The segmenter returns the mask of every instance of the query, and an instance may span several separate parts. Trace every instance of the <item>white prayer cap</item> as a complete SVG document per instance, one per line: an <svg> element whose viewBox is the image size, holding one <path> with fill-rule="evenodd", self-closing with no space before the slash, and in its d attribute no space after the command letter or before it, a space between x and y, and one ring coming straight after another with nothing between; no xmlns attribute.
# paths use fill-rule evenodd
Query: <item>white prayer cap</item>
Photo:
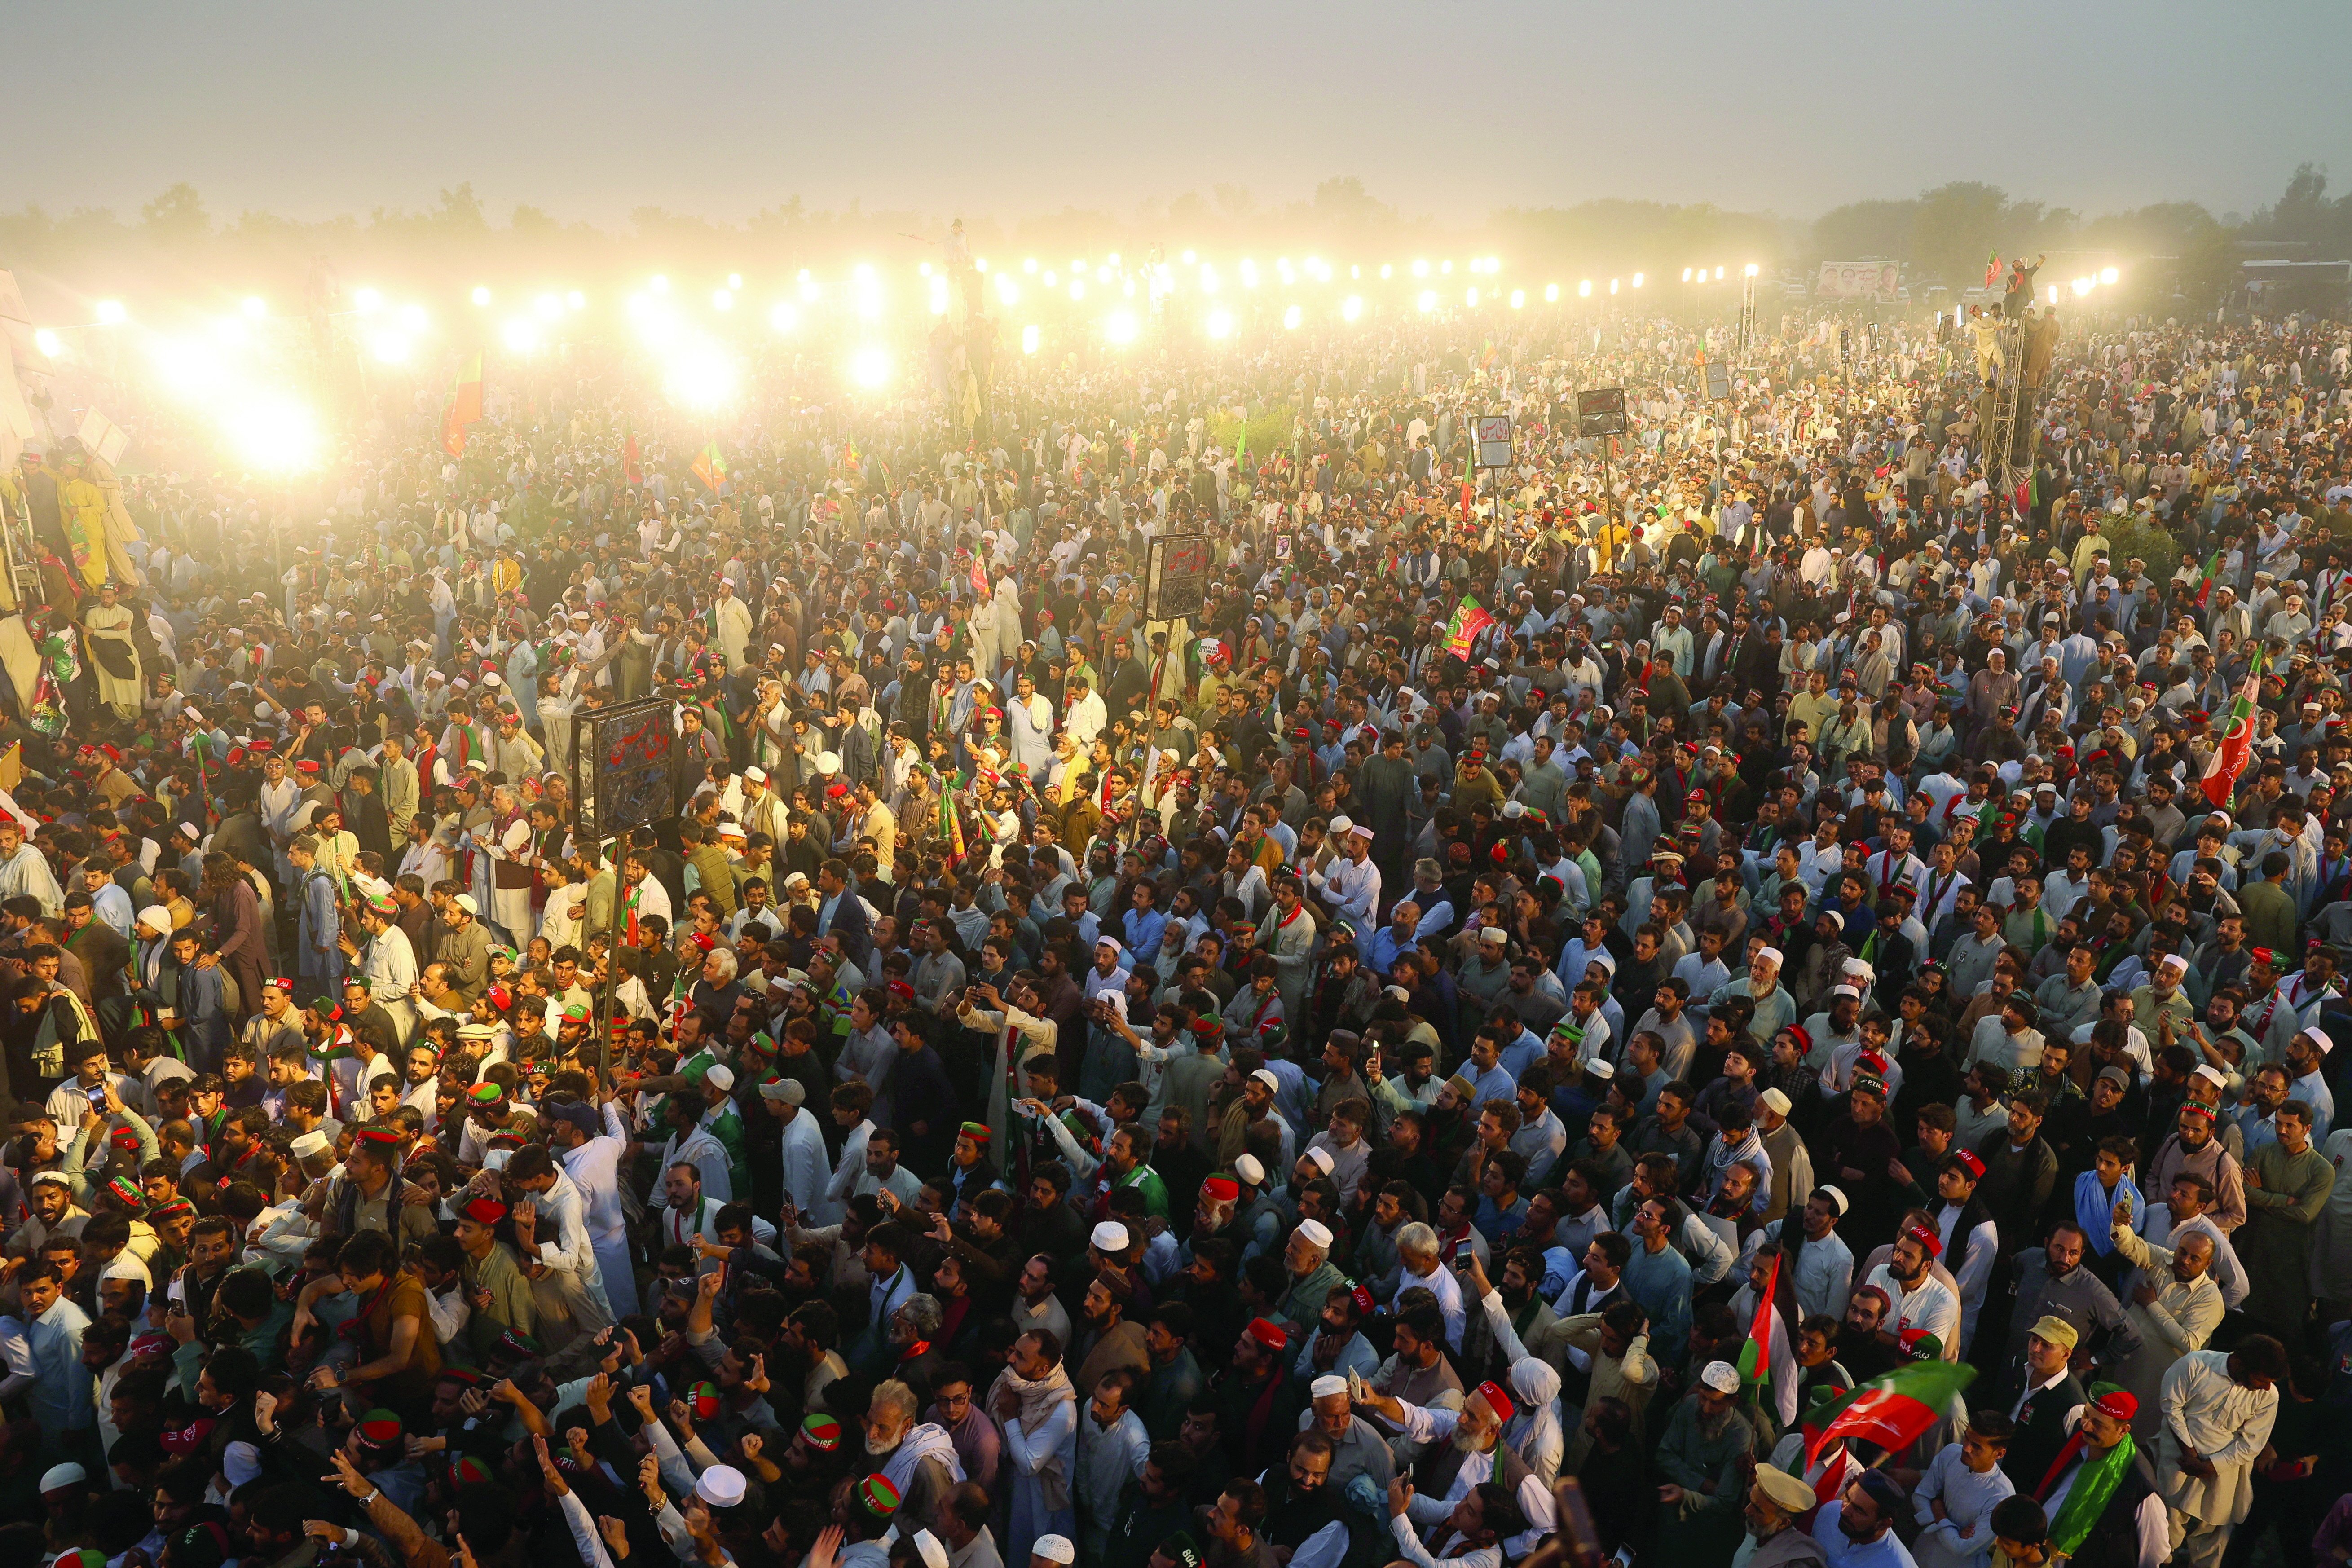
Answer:
<svg viewBox="0 0 2352 1568"><path fill-rule="evenodd" d="M1310 1397L1315 1400L1338 1396L1346 1396L1349 1391L1349 1386L1345 1377L1327 1374L1314 1379L1310 1386Z"/></svg>
<svg viewBox="0 0 2352 1568"><path fill-rule="evenodd" d="M1251 1077L1253 1080L1262 1083L1270 1090L1278 1094L1282 1089L1281 1079L1269 1069L1262 1068L1253 1071Z"/></svg>
<svg viewBox="0 0 2352 1568"><path fill-rule="evenodd" d="M945 1547L929 1531L917 1531L913 1537L913 1542L926 1568L950 1568L950 1557Z"/></svg>
<svg viewBox="0 0 2352 1568"><path fill-rule="evenodd" d="M1307 1240L1316 1247L1328 1251L1334 1240L1332 1232L1319 1221L1312 1218L1301 1221L1296 1233Z"/></svg>
<svg viewBox="0 0 2352 1568"><path fill-rule="evenodd" d="M1035 1538L1031 1546L1031 1554L1056 1563L1070 1564L1076 1561L1076 1547L1069 1539L1059 1534L1048 1533Z"/></svg>
<svg viewBox="0 0 2352 1568"><path fill-rule="evenodd" d="M1090 1242L1096 1248L1107 1252L1124 1252L1130 1244L1129 1233L1124 1225L1115 1221L1104 1221L1096 1226L1090 1235Z"/></svg>
<svg viewBox="0 0 2352 1568"><path fill-rule="evenodd" d="M1234 1161L1234 1169L1238 1179L1244 1184L1255 1186L1264 1184L1265 1172L1262 1164L1255 1156L1244 1152ZM61 1182L65 1179L60 1173L58 1178Z"/></svg>
<svg viewBox="0 0 2352 1568"><path fill-rule="evenodd" d="M257 1446L250 1442L240 1441L228 1443L223 1452L222 1464L223 1474L233 1489L246 1484L258 1478L261 1472Z"/></svg>
<svg viewBox="0 0 2352 1568"><path fill-rule="evenodd" d="M1320 1173L1327 1175L1332 1172L1336 1163L1328 1149L1318 1146L1309 1148L1302 1157L1310 1163L1314 1164Z"/></svg>
<svg viewBox="0 0 2352 1568"><path fill-rule="evenodd" d="M1850 1209L1850 1201L1839 1187L1830 1184L1821 1184L1812 1189L1816 1194L1826 1196L1834 1205L1839 1215L1843 1216Z"/></svg>
<svg viewBox="0 0 2352 1568"><path fill-rule="evenodd" d="M1700 1375L1700 1382L1706 1387L1718 1393L1729 1394L1736 1393L1739 1385L1739 1374L1734 1367L1721 1360L1708 1363Z"/></svg>
<svg viewBox="0 0 2352 1568"><path fill-rule="evenodd" d="M37 1490L47 1492L86 1483L89 1477L84 1467L77 1463L68 1462L58 1465L46 1471L41 1478Z"/></svg>
<svg viewBox="0 0 2352 1568"><path fill-rule="evenodd" d="M327 1151L333 1145L325 1133L315 1129L299 1135L291 1142L290 1150L299 1158L306 1158Z"/></svg>
<svg viewBox="0 0 2352 1568"><path fill-rule="evenodd" d="M747 1484L743 1474L733 1467L722 1464L713 1466L702 1472L696 1484L695 1494L707 1503L719 1508L730 1508L740 1503L746 1495Z"/></svg>
<svg viewBox="0 0 2352 1568"><path fill-rule="evenodd" d="M1755 957L1759 960L1767 961L1776 968L1782 966L1784 960L1782 952L1777 948L1767 946L1759 950Z"/></svg>
<svg viewBox="0 0 2352 1568"><path fill-rule="evenodd" d="M732 1070L722 1064L714 1064L705 1071L705 1084L722 1092L731 1091L735 1082L735 1076Z"/></svg>

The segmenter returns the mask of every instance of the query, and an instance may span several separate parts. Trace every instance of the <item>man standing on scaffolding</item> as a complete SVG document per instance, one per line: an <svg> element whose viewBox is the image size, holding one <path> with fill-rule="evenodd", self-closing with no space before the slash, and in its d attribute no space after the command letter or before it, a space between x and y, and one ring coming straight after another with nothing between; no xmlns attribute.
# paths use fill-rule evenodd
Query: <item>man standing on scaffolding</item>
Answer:
<svg viewBox="0 0 2352 1568"><path fill-rule="evenodd" d="M2013 260L2003 301L2003 313L2011 321L2022 321L2026 308L2034 298L2034 280L2046 258L2046 252L2037 256L2030 266L2021 258Z"/></svg>

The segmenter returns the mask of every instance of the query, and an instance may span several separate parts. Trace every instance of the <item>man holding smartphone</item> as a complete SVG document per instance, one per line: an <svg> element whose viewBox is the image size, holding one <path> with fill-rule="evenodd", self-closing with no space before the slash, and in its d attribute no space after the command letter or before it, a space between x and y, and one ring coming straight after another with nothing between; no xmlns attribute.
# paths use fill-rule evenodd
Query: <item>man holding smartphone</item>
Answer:
<svg viewBox="0 0 2352 1568"><path fill-rule="evenodd" d="M94 1110L103 1118L121 1110L121 1096L131 1091L132 1081L127 1076L113 1072L104 1043L94 1037L79 1040L66 1047L66 1058L72 1074L52 1091L45 1106L48 1115L61 1128L78 1128L84 1115ZM109 1110L109 1088L114 1092L113 1110Z"/></svg>

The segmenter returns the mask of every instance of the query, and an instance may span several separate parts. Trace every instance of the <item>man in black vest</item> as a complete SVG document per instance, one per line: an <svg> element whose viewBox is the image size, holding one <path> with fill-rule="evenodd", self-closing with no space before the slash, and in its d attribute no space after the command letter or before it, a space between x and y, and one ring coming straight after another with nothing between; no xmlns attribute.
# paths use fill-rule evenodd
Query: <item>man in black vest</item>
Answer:
<svg viewBox="0 0 2352 1568"><path fill-rule="evenodd" d="M2074 1327L2062 1319L2047 1315L2037 1321L2026 1335L2024 1380L2027 1387L2009 1412L2016 1429L2002 1467L2021 1495L2036 1489L2067 1441L2067 1415L2076 1406L2087 1403L2088 1395L2070 1370L2069 1359L2079 1339Z"/></svg>
<svg viewBox="0 0 2352 1568"><path fill-rule="evenodd" d="M2035 1482L2032 1494L2050 1520L2048 1544L2053 1558L2065 1558L2072 1568L2153 1568L2171 1555L2166 1512L2147 1456L2137 1449L2130 1429L2138 1404L2129 1392L2110 1388L2084 1405L2077 1427Z"/></svg>

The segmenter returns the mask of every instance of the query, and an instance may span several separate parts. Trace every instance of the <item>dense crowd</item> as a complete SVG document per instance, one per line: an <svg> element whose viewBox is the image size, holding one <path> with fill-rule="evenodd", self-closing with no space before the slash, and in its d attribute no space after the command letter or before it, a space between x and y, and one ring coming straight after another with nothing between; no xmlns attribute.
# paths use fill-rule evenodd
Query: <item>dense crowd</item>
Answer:
<svg viewBox="0 0 2352 1568"><path fill-rule="evenodd" d="M614 366L520 371L446 447L439 406L383 407L311 481L121 474L70 440L31 447L3 493L44 554L0 647L0 1066L6 1077L0 1540L75 1568L583 1563L1328 1568L1722 1561L1756 1568L2236 1568L2270 1538L2291 1568L2352 1553L2352 1216L2335 1101L2352 901L2351 374L2332 322L2066 321L2037 310L2002 358L1924 320L1785 322L1709 402L1693 357L1724 337L1661 320L1494 343L1444 322L1207 353L1148 339L1127 361L1021 364L981 400L828 401L779 377L716 443L666 435L655 395ZM574 833L580 716L667 698L683 807L611 837ZM1214 553L1204 605L1181 621L1145 619L1149 542L1199 531ZM2024 374L2035 441L2022 485L1983 449L2000 378ZM1624 436L1580 437L1579 392L1623 386ZM1473 472L1472 418L1513 416L1511 466Z"/></svg>

